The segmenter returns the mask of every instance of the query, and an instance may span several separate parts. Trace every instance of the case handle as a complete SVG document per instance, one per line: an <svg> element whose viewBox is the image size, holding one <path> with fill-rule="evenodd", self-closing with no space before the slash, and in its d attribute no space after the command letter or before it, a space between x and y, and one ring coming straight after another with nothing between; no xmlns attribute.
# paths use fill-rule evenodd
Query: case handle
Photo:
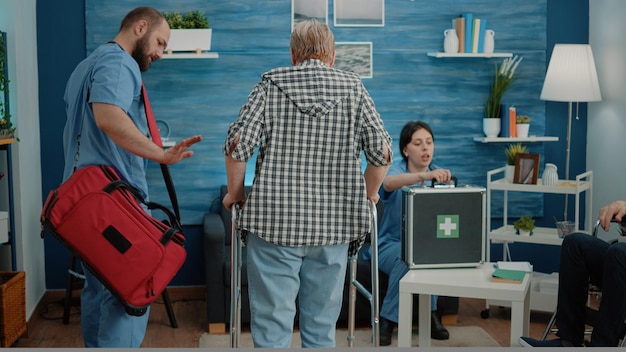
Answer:
<svg viewBox="0 0 626 352"><path fill-rule="evenodd" d="M431 188L456 188L458 184L458 180L456 176L451 176L451 180L453 184L451 185L446 184L442 183L438 183L435 178L432 179Z"/></svg>

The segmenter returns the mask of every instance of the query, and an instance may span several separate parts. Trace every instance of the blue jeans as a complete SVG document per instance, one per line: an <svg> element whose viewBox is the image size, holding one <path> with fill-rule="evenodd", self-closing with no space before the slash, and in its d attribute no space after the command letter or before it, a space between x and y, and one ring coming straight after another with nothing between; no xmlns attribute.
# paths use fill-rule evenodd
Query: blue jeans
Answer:
<svg viewBox="0 0 626 352"><path fill-rule="evenodd" d="M85 347L106 347L137 348L141 346L146 330L149 314L149 310L141 317L128 315L124 307L114 295L107 289L83 266L83 271L85 275L85 280L81 295L81 321L82 333Z"/></svg>
<svg viewBox="0 0 626 352"><path fill-rule="evenodd" d="M387 290L382 303L380 315L386 319L397 323L399 311L399 282L404 275L409 271L407 264L401 260L401 242L388 242L385 246L379 249L379 270L385 273L389 276ZM431 311L437 311L437 302L438 296L432 294L431 299Z"/></svg>
<svg viewBox="0 0 626 352"><path fill-rule="evenodd" d="M602 297L591 340L591 346L617 347L626 314L626 243L619 242L611 245L604 241L595 237L580 233L575 233L565 237L562 244L560 259L558 299L556 322L559 330L557 334L560 338L570 341L576 345L581 345L584 337L585 308L588 295L588 288L589 282L602 288Z"/></svg>
<svg viewBox="0 0 626 352"><path fill-rule="evenodd" d="M290 348L296 311L296 297L298 302L300 333L303 347L320 348L335 347L335 329L342 305L344 282L346 273L348 245L287 247L271 244L248 232L247 241L247 250L248 285L251 313L251 331L255 348Z"/></svg>

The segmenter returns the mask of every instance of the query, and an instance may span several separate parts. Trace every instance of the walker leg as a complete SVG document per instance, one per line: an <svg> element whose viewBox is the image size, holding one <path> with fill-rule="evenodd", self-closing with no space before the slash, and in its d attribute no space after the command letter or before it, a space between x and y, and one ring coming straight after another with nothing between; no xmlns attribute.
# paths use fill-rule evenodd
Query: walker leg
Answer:
<svg viewBox="0 0 626 352"><path fill-rule="evenodd" d="M372 344L375 348L379 346L379 283L378 266L377 213L376 205L370 201L372 216L371 247L372 256L371 263L371 277L372 287L370 293L361 283L356 280L357 268L357 262L358 254L350 257L350 280L349 305L348 330L348 346L353 348L354 342L355 308L356 300L356 294L357 290L369 300L371 308Z"/></svg>
<svg viewBox="0 0 626 352"><path fill-rule="evenodd" d="M347 339L348 343L348 347L354 347L354 342L355 338L354 334L355 328L355 315L356 295L357 291L356 286L352 283L356 280L357 264L357 259L358 255L353 255L355 256L350 257L350 279L349 294L348 317L348 334Z"/></svg>
<svg viewBox="0 0 626 352"><path fill-rule="evenodd" d="M370 301L372 316L372 324L373 346L378 347L380 346L379 335L380 322L379 321L379 282L378 259L378 234L377 211L376 204L370 202L370 204L372 215L371 248L372 255L371 264L372 292L372 296Z"/></svg>
<svg viewBox="0 0 626 352"><path fill-rule="evenodd" d="M232 209L232 215L231 222L232 229L231 238L231 298L230 321L230 348L238 348L240 345L240 333L241 301L241 258L242 246L240 237L238 236L236 228L236 218L238 207L238 205L234 205Z"/></svg>

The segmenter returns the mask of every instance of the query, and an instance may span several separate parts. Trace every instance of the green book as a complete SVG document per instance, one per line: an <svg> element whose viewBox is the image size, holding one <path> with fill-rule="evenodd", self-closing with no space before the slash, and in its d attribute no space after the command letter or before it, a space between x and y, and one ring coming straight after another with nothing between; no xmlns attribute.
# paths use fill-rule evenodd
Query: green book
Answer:
<svg viewBox="0 0 626 352"><path fill-rule="evenodd" d="M496 282L515 283L521 283L526 275L525 271L516 270L502 269L496 268L492 275L492 281Z"/></svg>

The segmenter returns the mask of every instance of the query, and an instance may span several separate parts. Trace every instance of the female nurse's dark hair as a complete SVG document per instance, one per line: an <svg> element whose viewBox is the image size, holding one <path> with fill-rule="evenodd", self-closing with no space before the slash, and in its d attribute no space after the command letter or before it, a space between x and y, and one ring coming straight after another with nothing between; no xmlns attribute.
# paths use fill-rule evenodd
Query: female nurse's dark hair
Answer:
<svg viewBox="0 0 626 352"><path fill-rule="evenodd" d="M408 160L407 156L403 153L404 148L411 142L412 136L416 131L420 129L424 129L429 132L434 142L434 136L432 130L429 125L425 122L421 121L411 121L406 123L402 130L400 134L399 143L400 153L403 159L406 161Z"/></svg>

